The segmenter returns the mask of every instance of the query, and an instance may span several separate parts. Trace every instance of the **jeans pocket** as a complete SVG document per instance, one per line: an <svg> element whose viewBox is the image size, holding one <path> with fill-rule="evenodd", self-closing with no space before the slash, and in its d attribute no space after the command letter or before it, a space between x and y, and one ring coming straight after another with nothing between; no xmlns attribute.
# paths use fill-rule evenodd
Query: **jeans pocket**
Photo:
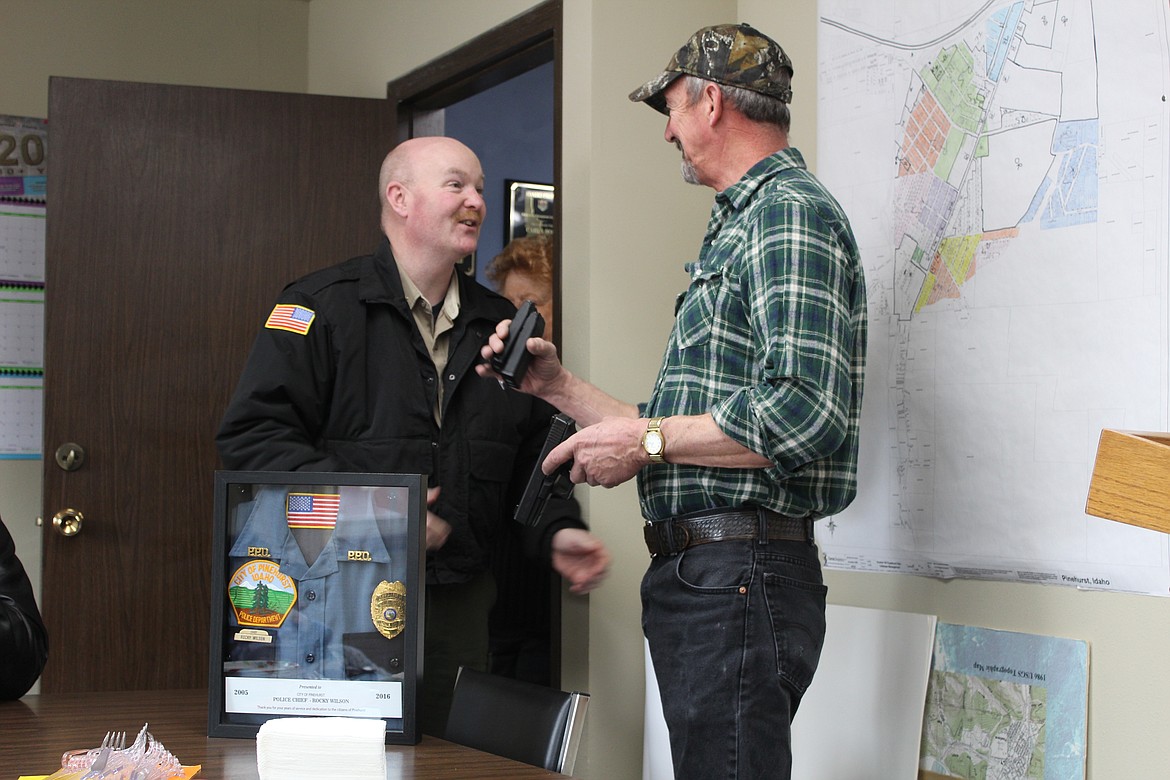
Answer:
<svg viewBox="0 0 1170 780"><path fill-rule="evenodd" d="M752 561L750 549L747 543L726 541L718 543L695 546L684 551L678 555L675 564L675 572L678 583L695 593L722 593L735 592L750 582Z"/></svg>
<svg viewBox="0 0 1170 780"><path fill-rule="evenodd" d="M764 591L774 638L778 673L781 679L800 695L805 693L814 676L823 647L826 625L825 615L827 588L823 584L819 566L794 559L786 561L773 560L764 571Z"/></svg>

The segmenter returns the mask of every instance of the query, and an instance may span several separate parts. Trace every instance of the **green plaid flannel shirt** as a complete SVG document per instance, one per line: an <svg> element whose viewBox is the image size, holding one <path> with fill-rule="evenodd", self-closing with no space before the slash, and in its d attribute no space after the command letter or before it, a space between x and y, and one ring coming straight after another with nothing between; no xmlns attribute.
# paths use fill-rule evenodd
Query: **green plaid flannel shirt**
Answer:
<svg viewBox="0 0 1170 780"><path fill-rule="evenodd" d="M690 265L691 285L677 300L675 322L650 400L642 409L647 417L710 413L725 434L772 461L765 469L715 468L665 463L648 465L637 475L643 515L648 520L721 507L762 506L793 517L819 517L841 511L855 496L859 428L867 334L865 286L858 248L846 215L833 197L807 169L800 153L790 147L760 161L736 184L717 194L699 259Z"/></svg>

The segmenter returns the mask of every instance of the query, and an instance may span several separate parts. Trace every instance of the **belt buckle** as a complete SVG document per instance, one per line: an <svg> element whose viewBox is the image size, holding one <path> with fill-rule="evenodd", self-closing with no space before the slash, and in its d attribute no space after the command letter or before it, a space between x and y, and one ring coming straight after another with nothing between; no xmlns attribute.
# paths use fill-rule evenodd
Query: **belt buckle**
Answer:
<svg viewBox="0 0 1170 780"><path fill-rule="evenodd" d="M669 557L676 555L689 547L691 543L691 534L689 528L682 524L676 524L683 535L682 544L676 544L674 531L676 527L675 518L669 518L661 521L647 521L646 526L649 536L655 540L658 553L651 552L652 559L662 555Z"/></svg>
<svg viewBox="0 0 1170 780"><path fill-rule="evenodd" d="M659 525L650 520L646 520L644 527L644 536L646 540L651 559L657 558L663 551L664 544L660 531Z"/></svg>

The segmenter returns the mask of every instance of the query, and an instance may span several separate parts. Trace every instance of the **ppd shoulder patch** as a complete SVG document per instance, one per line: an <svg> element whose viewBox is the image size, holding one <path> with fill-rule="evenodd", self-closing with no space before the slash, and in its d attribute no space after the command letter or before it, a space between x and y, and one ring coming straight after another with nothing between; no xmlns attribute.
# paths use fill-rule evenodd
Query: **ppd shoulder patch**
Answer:
<svg viewBox="0 0 1170 780"><path fill-rule="evenodd" d="M272 311L265 324L265 328L289 331L301 335L307 334L316 316L314 311L303 306L288 304L277 304Z"/></svg>

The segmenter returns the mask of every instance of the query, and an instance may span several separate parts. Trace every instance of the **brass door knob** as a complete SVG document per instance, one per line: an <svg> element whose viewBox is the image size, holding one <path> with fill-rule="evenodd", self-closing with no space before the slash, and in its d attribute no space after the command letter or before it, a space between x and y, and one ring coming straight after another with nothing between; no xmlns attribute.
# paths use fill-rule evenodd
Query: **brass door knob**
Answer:
<svg viewBox="0 0 1170 780"><path fill-rule="evenodd" d="M84 518L81 512L72 508L68 508L60 511L55 514L52 519L52 524L55 530L62 535L68 537L74 536L80 532Z"/></svg>

